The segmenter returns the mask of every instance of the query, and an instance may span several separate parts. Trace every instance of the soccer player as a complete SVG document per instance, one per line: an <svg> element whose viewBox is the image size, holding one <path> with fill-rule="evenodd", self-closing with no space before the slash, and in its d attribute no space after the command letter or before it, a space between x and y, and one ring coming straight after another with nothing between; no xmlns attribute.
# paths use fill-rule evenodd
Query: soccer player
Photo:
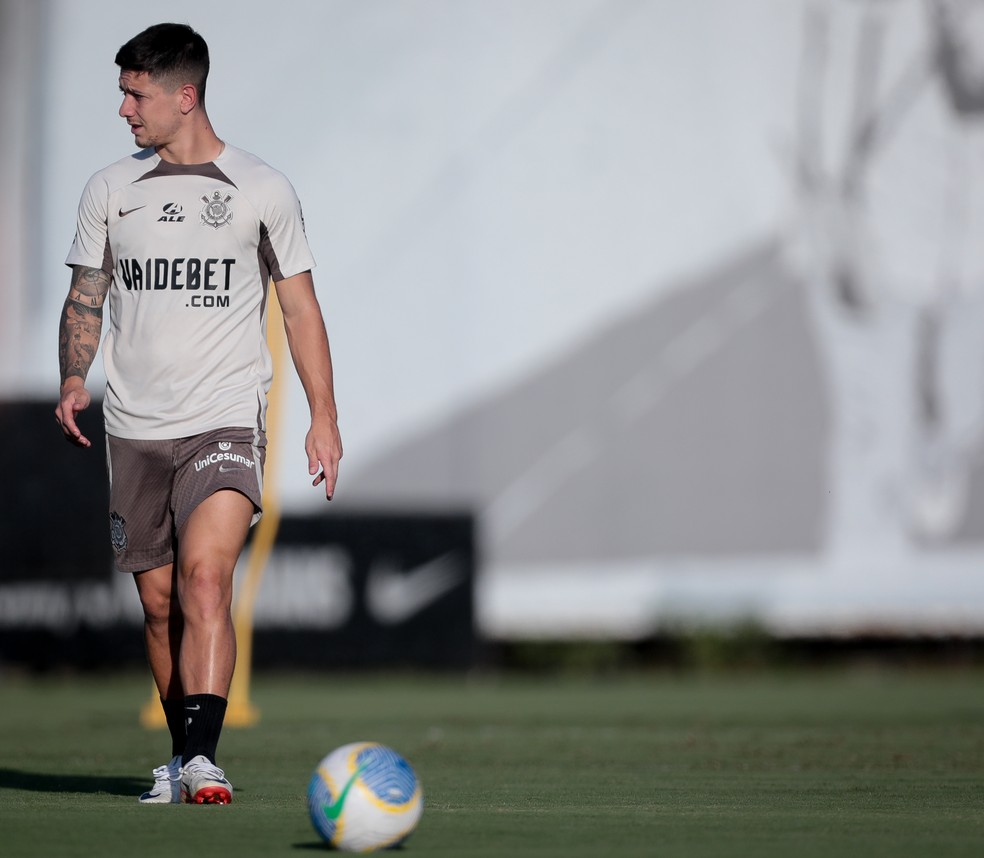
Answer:
<svg viewBox="0 0 984 858"><path fill-rule="evenodd" d="M73 273L58 332L61 385L56 417L67 440L81 447L91 446L75 419L92 401L84 383L100 342L104 305L108 296L111 312L103 353L107 384L104 407L110 487L110 535L118 569L133 574L144 612L146 650L171 735L172 760L154 771L155 783L140 802L229 803L234 790L215 760L236 654L231 608L234 568L251 526L260 516L265 443L265 410L273 367L265 338L269 282L274 280L292 358L310 406L311 421L305 442L313 482L332 500L342 448L337 422L328 339L310 271L314 266L296 193L286 178L256 157L221 140L214 131L204 106L209 53L204 39L187 25L155 24L123 45L116 56L122 101L119 111L140 150L96 173L87 183L79 207L76 237L66 261Z"/></svg>

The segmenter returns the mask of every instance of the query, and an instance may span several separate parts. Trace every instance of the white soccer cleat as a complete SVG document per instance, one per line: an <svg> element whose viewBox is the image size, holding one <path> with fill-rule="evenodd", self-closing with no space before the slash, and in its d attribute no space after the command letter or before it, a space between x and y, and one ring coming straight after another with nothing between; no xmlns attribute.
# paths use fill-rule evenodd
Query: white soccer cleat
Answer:
<svg viewBox="0 0 984 858"><path fill-rule="evenodd" d="M181 803L182 799L181 788L181 771L182 759L180 755L172 758L170 762L153 770L155 781L153 787L138 798L141 803Z"/></svg>
<svg viewBox="0 0 984 858"><path fill-rule="evenodd" d="M224 776L224 772L202 755L198 755L184 765L181 771L181 786L184 799L187 803L204 804L228 804L232 802L233 787Z"/></svg>

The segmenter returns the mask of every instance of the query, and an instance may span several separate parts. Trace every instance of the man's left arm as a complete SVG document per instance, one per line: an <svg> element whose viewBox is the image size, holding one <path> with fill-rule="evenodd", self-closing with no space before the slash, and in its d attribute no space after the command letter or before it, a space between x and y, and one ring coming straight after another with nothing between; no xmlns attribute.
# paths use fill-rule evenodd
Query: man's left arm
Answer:
<svg viewBox="0 0 984 858"><path fill-rule="evenodd" d="M311 271L306 271L275 283L282 312L291 356L307 398L311 414L311 425L305 440L305 448L309 461L309 473L316 476L312 484L316 486L324 481L327 500L331 500L337 479L338 464L343 452L337 424L337 414L334 396L332 367L329 344L321 309L315 293Z"/></svg>

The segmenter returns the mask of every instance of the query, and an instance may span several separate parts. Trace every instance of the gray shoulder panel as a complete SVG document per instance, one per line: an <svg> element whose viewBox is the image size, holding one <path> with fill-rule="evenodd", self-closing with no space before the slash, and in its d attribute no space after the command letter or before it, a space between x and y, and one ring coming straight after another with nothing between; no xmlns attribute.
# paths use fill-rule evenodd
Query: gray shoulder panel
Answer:
<svg viewBox="0 0 984 858"><path fill-rule="evenodd" d="M196 175L222 182L236 188L234 183L212 162L201 164L187 165L170 163L162 159L153 169L139 177L136 182L154 178L172 176L192 176Z"/></svg>

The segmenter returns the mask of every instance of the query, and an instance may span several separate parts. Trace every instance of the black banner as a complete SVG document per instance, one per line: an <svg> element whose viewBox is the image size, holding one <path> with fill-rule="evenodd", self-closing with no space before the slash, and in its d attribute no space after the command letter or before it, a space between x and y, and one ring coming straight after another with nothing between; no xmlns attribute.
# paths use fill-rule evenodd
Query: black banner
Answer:
<svg viewBox="0 0 984 858"><path fill-rule="evenodd" d="M3 559L0 563L0 582L50 580L75 582L105 579L113 558L108 537L108 484L101 404L95 403L79 415L78 423L84 435L93 443L90 449L77 448L65 440L54 418L56 399L50 401L0 402L0 469L5 485L0 495L0 543L3 547Z"/></svg>
<svg viewBox="0 0 984 858"><path fill-rule="evenodd" d="M296 549L325 550L345 590L344 607L340 614L337 605L326 605L333 617L319 629L281 622L267 610L258 610L254 657L256 665L289 664L308 667L330 666L415 665L438 667L469 667L479 658L474 619L475 554L472 516L463 514L391 514L367 513L285 518L281 523L274 558L289 558Z"/></svg>
<svg viewBox="0 0 984 858"><path fill-rule="evenodd" d="M254 618L253 664L257 667L340 668L361 667L470 667L480 656L474 621L475 545L473 518L469 513L327 512L315 516L284 516L262 582ZM110 547L105 449L100 407L94 403L79 424L94 446L80 450L64 441L53 417L54 403L0 403L0 428L8 442L0 446L0 465L8 481L0 514L0 532L5 556L0 568L0 661L39 668L63 666L98 668L143 663L142 616L130 576L114 571Z"/></svg>

